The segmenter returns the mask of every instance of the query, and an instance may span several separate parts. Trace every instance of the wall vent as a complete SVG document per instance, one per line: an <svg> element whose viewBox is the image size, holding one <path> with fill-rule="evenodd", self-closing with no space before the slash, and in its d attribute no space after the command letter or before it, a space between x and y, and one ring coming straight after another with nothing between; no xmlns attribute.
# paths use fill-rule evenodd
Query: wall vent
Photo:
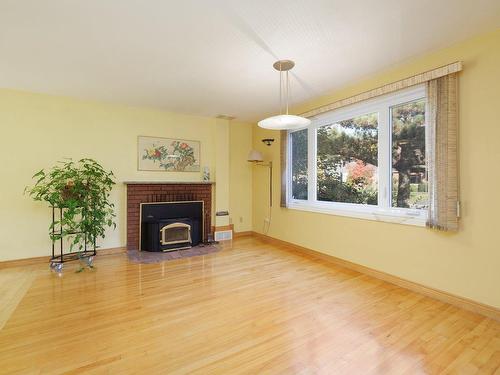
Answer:
<svg viewBox="0 0 500 375"><path fill-rule="evenodd" d="M218 119L228 120L230 121L235 119L236 117L224 114L220 114L215 117Z"/></svg>
<svg viewBox="0 0 500 375"><path fill-rule="evenodd" d="M228 231L217 231L214 233L214 237L215 241L221 241L232 240L232 236L233 232L230 230L226 230Z"/></svg>

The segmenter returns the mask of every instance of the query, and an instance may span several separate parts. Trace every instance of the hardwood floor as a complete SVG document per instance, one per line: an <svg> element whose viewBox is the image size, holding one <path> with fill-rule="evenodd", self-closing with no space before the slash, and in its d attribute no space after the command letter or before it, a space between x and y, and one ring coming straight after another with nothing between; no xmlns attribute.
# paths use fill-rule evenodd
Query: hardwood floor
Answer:
<svg viewBox="0 0 500 375"><path fill-rule="evenodd" d="M131 264L125 254L97 256L97 270L75 274L69 266L62 277L50 273L46 264L0 271L0 281L8 279L9 289L0 284L1 306L9 304L0 314L6 323L0 331L0 374L81 374L340 374L500 374L500 323L353 271L329 264L325 261L295 254L252 237L238 238L218 253L157 264Z"/></svg>

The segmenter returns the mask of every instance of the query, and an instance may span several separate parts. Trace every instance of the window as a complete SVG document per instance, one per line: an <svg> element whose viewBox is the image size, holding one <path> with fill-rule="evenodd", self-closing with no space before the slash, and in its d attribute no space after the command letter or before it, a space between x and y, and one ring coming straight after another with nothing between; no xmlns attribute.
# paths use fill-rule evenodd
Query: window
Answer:
<svg viewBox="0 0 500 375"><path fill-rule="evenodd" d="M317 116L308 128L289 132L288 208L298 209L371 219L421 225L425 225L425 217L428 207L428 189L425 151L426 111L425 86L418 86L413 88L346 107Z"/></svg>
<svg viewBox="0 0 500 375"><path fill-rule="evenodd" d="M428 209L428 198L425 150L425 99L421 99L398 105L391 107L392 144L392 207L424 209Z"/></svg>
<svg viewBox="0 0 500 375"><path fill-rule="evenodd" d="M319 127L317 131L317 200L325 201L377 205L378 185L377 180L378 150L377 146L378 136L378 113L372 113L336 122L332 124Z"/></svg>
<svg viewBox="0 0 500 375"><path fill-rule="evenodd" d="M292 199L307 200L308 194L308 152L307 133L307 129L304 129L291 133L290 138L292 161L291 167L292 187Z"/></svg>

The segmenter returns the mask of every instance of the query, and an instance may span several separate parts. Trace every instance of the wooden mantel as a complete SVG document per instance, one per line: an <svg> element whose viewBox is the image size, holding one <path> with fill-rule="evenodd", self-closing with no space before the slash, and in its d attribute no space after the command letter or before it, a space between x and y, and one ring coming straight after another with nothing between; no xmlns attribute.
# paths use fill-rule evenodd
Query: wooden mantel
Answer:
<svg viewBox="0 0 500 375"><path fill-rule="evenodd" d="M144 180L146 181L137 180L133 180L135 181L123 181L123 184L128 185L142 185L140 184L154 185L158 184L165 185L196 185L200 184L207 185L213 185L216 183L213 181L160 181L156 180L152 181Z"/></svg>

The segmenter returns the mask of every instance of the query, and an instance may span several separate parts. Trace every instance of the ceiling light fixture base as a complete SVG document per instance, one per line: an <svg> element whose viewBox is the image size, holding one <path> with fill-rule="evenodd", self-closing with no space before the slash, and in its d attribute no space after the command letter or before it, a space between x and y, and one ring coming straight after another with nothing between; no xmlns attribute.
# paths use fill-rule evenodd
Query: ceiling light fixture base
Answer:
<svg viewBox="0 0 500 375"><path fill-rule="evenodd" d="M277 60L273 65L274 69L281 72L282 71L288 71L290 70L295 66L295 62L291 60Z"/></svg>

